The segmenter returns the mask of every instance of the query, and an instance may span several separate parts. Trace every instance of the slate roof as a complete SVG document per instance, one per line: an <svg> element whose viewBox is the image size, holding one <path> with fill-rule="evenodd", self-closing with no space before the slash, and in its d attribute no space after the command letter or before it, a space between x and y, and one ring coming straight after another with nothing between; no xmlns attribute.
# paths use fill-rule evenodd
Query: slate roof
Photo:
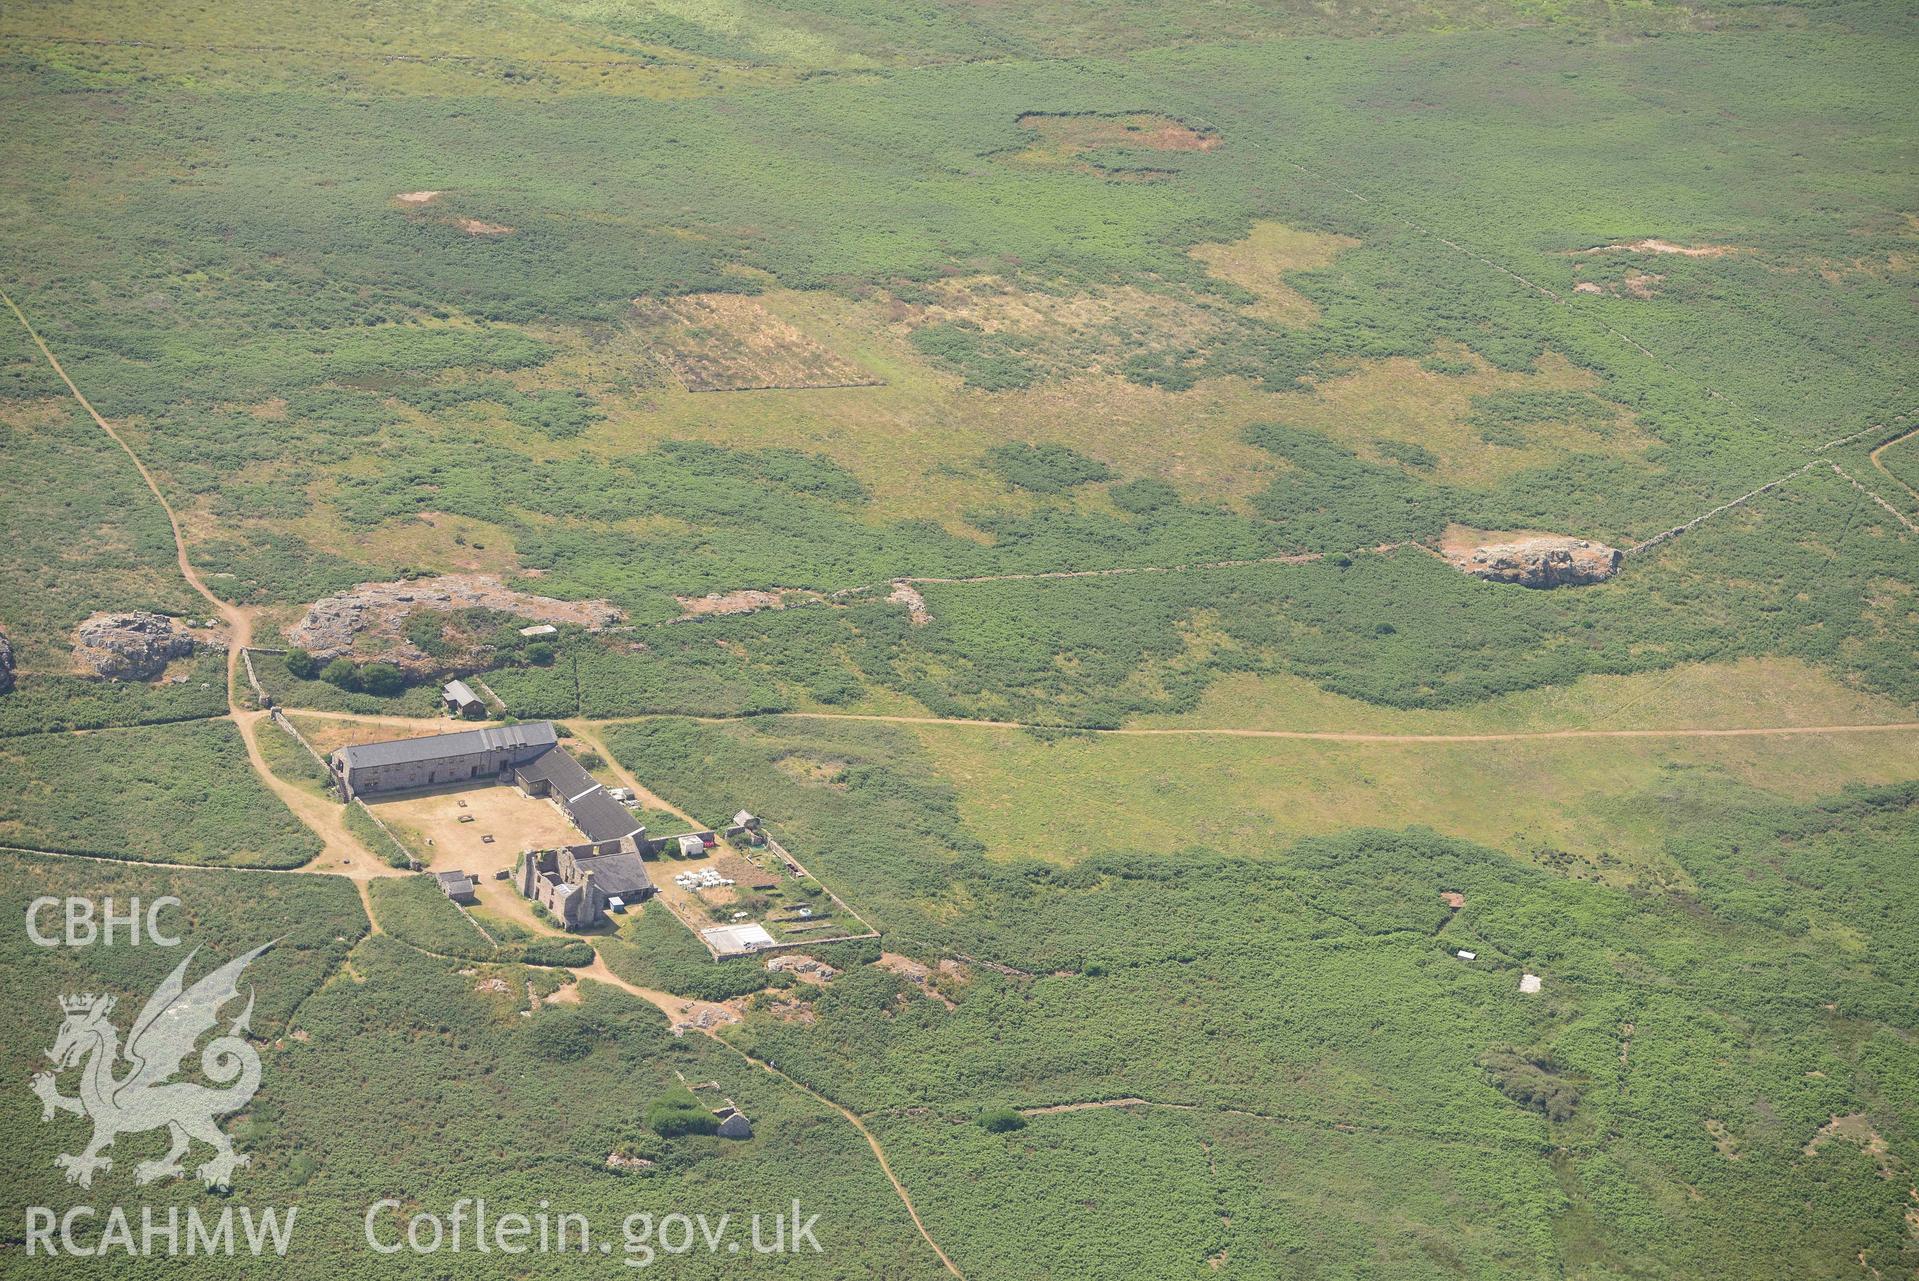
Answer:
<svg viewBox="0 0 1919 1281"><path fill-rule="evenodd" d="M642 830L642 825L629 809L614 799L569 753L557 747L516 766L521 775L529 779L546 781L578 829L595 843L617 840Z"/></svg>
<svg viewBox="0 0 1919 1281"><path fill-rule="evenodd" d="M558 741L552 722L538 721L504 726L491 726L442 734L343 747L333 752L333 758L349 769L388 766L476 754L495 749L504 749L517 754L536 755L555 745Z"/></svg>
<svg viewBox="0 0 1919 1281"><path fill-rule="evenodd" d="M441 889L450 897L473 897L475 889L475 883L465 872L455 870L436 873L436 879Z"/></svg>
<svg viewBox="0 0 1919 1281"><path fill-rule="evenodd" d="M567 812L574 823L590 840L599 843L634 835L643 830L643 825L630 810L610 796L604 789L595 784L595 790L566 803Z"/></svg>
<svg viewBox="0 0 1919 1281"><path fill-rule="evenodd" d="M576 860L580 870L594 873L595 884L607 895L635 902L647 896L654 888L642 861L636 854L618 853L580 858Z"/></svg>
<svg viewBox="0 0 1919 1281"><path fill-rule="evenodd" d="M481 701L469 685L462 680L456 679L446 683L443 689L443 697L463 706Z"/></svg>

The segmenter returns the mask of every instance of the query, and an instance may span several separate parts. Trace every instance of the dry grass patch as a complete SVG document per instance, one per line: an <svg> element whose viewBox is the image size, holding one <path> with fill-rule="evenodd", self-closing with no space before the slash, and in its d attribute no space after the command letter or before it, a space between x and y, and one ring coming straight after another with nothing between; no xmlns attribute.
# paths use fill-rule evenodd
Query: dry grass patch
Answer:
<svg viewBox="0 0 1919 1281"><path fill-rule="evenodd" d="M1706 258L1723 256L1741 251L1738 247L1726 245L1709 245L1685 246L1658 238L1644 238L1637 241L1614 243L1595 246L1575 252L1590 254L1624 252Z"/></svg>
<svg viewBox="0 0 1919 1281"><path fill-rule="evenodd" d="M1827 1124L1821 1127L1803 1149L1804 1156L1815 1156L1826 1145L1836 1140L1853 1143L1873 1162L1882 1178L1890 1178L1901 1169L1900 1163L1894 1156L1887 1141L1871 1124L1865 1112L1832 1117Z"/></svg>
<svg viewBox="0 0 1919 1281"><path fill-rule="evenodd" d="M994 857L1042 857L1064 863L1140 849L1182 850L1200 847L1249 857L1276 855L1298 838L1360 827L1425 827L1610 882L1687 883L1686 875L1665 851L1671 831L1658 801L1681 787L1741 792L1804 803L1852 784L1879 785L1910 779L1919 768L1919 731L1731 738L1527 739L1459 743L1383 742L1101 735L1047 742L1019 731L943 725L913 728L940 773L959 790L961 816Z"/></svg>
<svg viewBox="0 0 1919 1281"><path fill-rule="evenodd" d="M1206 265L1210 275L1248 290L1259 300L1247 310L1252 314L1288 327L1305 327L1318 320L1318 308L1285 281L1288 274L1319 269L1330 265L1339 253L1361 243L1350 237L1297 230L1274 221L1255 224L1246 238L1230 243L1212 243L1193 246L1189 254Z"/></svg>
<svg viewBox="0 0 1919 1281"><path fill-rule="evenodd" d="M1434 373L1411 359L1397 358L1363 362L1351 371L1317 382L1308 393L1272 404L1269 415L1337 439L1371 462L1393 462L1379 447L1380 440L1420 446L1438 458L1429 475L1444 483L1486 488L1515 473L1550 463L1568 451L1638 457L1657 442L1637 427L1626 410L1610 406L1611 417L1520 426L1521 444L1492 444L1474 421L1476 398L1511 392L1590 392L1601 386L1597 377L1550 350L1539 358L1535 372L1503 372L1474 357L1462 356L1476 367L1469 374Z"/></svg>
<svg viewBox="0 0 1919 1281"><path fill-rule="evenodd" d="M1210 128L1196 128L1169 117L1152 113L1035 113L1019 116L1017 124L1037 136L1026 147L1004 154L1008 163L1045 168L1064 168L1125 181L1153 181L1170 175L1168 170L1147 166L1107 164L1086 158L1093 153L1134 151L1167 153L1211 151L1221 145L1222 137Z"/></svg>
<svg viewBox="0 0 1919 1281"><path fill-rule="evenodd" d="M397 717L347 719L294 713L289 718L318 753L325 756L341 747L435 735L475 727L441 718L413 718ZM256 655L255 662L274 660Z"/></svg>
<svg viewBox="0 0 1919 1281"><path fill-rule="evenodd" d="M904 340L930 325L959 324L1013 340L1020 358L1039 368L1044 381L1091 374L1119 374L1127 360L1152 353L1177 353L1182 356L1214 347L1234 320L1228 309L1216 302L1131 286L1065 285L1047 281L1012 281L1000 276L978 275L913 286L906 298L888 297L884 311L892 336Z"/></svg>
<svg viewBox="0 0 1919 1281"><path fill-rule="evenodd" d="M970 323L989 333L1009 333L1044 344L1071 346L1091 341L1120 355L1136 354L1144 346L1197 344L1219 327L1219 321L1195 302L1130 286L1063 288L1057 291L1016 283L1000 276L978 275L951 279L916 287L916 293L930 301L908 302L895 299L888 305L888 318L900 336L931 323L952 322Z"/></svg>
<svg viewBox="0 0 1919 1281"><path fill-rule="evenodd" d="M1496 697L1468 707L1443 711L1393 709L1329 692L1298 676L1233 674L1214 682L1190 713L1145 717L1129 723L1144 727L1200 727L1417 734L1519 732L1577 728L1627 729L1803 727L1850 724L1898 724L1919 721L1919 711L1884 697L1849 688L1825 670L1789 658L1750 658L1727 662L1688 664L1657 673L1586 676L1570 683Z"/></svg>
<svg viewBox="0 0 1919 1281"><path fill-rule="evenodd" d="M690 393L673 378L661 386L635 386L625 377L635 362L659 359L622 331L600 341L574 330L540 330L535 335L562 346L561 356L529 377L526 386L587 386L609 416L566 448L613 455L646 449L663 440L698 440L733 449L787 448L822 454L852 472L872 495L867 517L876 523L925 518L962 537L984 538L962 519L966 511L1021 503L979 460L991 446L1012 442L1058 442L1098 459L1127 477L1157 476L1196 501L1243 506L1283 465L1268 452L1244 442L1246 426L1273 418L1280 402L1243 379L1209 378L1184 394L1145 386L1115 375L1086 373L985 396L963 389L957 376L934 369L907 340L912 328L886 295L859 301L812 291L773 291L754 300L769 312L845 355L881 385L823 387L799 393L724 397ZM1025 304L1052 305L1029 299L998 300L1011 324Z"/></svg>
<svg viewBox="0 0 1919 1281"><path fill-rule="evenodd" d="M664 300L636 300L640 323L648 332L654 348L690 392L826 388L874 385L879 381L787 321L769 312L758 300L744 295L705 293Z"/></svg>

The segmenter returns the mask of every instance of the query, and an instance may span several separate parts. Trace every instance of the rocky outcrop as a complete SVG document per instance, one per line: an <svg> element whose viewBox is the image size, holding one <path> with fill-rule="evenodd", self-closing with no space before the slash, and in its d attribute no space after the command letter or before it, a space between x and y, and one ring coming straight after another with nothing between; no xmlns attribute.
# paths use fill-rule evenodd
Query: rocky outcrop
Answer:
<svg viewBox="0 0 1919 1281"><path fill-rule="evenodd" d="M82 667L102 677L120 680L149 680L161 674L170 661L191 656L195 647L194 637L167 616L141 611L96 615L83 622L76 631L75 658Z"/></svg>
<svg viewBox="0 0 1919 1281"><path fill-rule="evenodd" d="M1615 548L1583 539L1561 536L1538 536L1511 542L1446 550L1447 559L1459 570L1490 581L1514 583L1531 588L1549 588L1597 583L1611 577L1621 565L1622 553Z"/></svg>
<svg viewBox="0 0 1919 1281"><path fill-rule="evenodd" d="M909 580L896 580L888 597L889 602L905 606L909 613L909 619L912 626L923 626L933 620L924 597Z"/></svg>
<svg viewBox="0 0 1919 1281"><path fill-rule="evenodd" d="M0 632L0 694L11 692L14 687L14 657L10 641L4 632Z"/></svg>
<svg viewBox="0 0 1919 1281"><path fill-rule="evenodd" d="M410 667L432 667L435 661L404 638L404 620L418 612L484 608L546 623L575 624L597 630L621 621L623 613L606 601L567 601L512 591L497 579L482 575L448 575L437 578L366 584L315 602L287 634L290 642L321 658L337 657L355 649L356 636L369 632L375 637L367 657L379 657Z"/></svg>

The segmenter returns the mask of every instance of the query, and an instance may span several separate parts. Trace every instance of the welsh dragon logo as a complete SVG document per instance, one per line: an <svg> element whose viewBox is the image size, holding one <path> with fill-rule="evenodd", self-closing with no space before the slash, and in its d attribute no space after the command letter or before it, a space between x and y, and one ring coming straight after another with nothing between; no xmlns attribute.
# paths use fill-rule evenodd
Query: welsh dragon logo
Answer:
<svg viewBox="0 0 1919 1281"><path fill-rule="evenodd" d="M232 960L186 989L183 980L195 953L190 953L150 997L130 1030L123 1057L117 1027L108 1019L116 1000L110 996L83 995L59 998L66 1017L48 1057L56 1067L33 1077L32 1087L42 1102L43 1122L60 1110L91 1119L95 1130L82 1152L54 1158L70 1182L90 1188L94 1173L111 1168L111 1160L101 1154L119 1135L168 1128L172 1147L162 1159L140 1162L135 1178L141 1185L185 1175L182 1161L195 1139L215 1150L196 1171L208 1187L229 1187L234 1168L248 1164L249 1157L238 1153L215 1119L242 1108L257 1092L262 1072L258 1054L245 1038L254 1004L250 990L246 1006L224 1034L209 1042L201 1053L200 1069L212 1086L172 1080L200 1038L215 1027L220 1009L238 996L237 981L249 964L274 944L268 943ZM79 1097L58 1094L58 1073L80 1067Z"/></svg>

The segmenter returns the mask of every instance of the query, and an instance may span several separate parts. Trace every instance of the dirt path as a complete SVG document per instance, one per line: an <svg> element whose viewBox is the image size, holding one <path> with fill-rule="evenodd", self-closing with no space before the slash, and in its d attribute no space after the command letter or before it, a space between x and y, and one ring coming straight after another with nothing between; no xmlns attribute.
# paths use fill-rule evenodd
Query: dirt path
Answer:
<svg viewBox="0 0 1919 1281"><path fill-rule="evenodd" d="M715 1035L715 1040L742 1058L840 1114L862 1135L920 1234L949 1273L963 1279L964 1275L930 1234L906 1190L895 1174L880 1143L857 1113L798 1081L772 1065L756 1057L730 1042Z"/></svg>
<svg viewBox="0 0 1919 1281"><path fill-rule="evenodd" d="M966 585L992 583L1106 577L1140 574L1164 574L1279 564L1307 564L1324 559L1326 552L1301 552L1257 558L1200 562L1171 566L1142 566L1105 568L1088 570L1027 572L967 577L906 577L889 580L888 585L903 583L914 585ZM1363 549L1378 552L1394 550L1405 544L1394 543ZM873 588L847 589L837 595L869 590Z"/></svg>
<svg viewBox="0 0 1919 1281"><path fill-rule="evenodd" d="M257 731L260 714L243 712L232 705L232 690L238 678L242 652L252 644L253 620L251 613L216 596L192 566L180 520L148 468L113 425L94 408L11 296L0 289L0 297L76 401L131 462L170 523L178 568L183 580L223 618L229 632L226 679L227 718L233 722L244 743L253 770L298 818L320 836L326 846L318 862L331 865L322 870L342 870L348 875L381 862L345 828L342 818L331 806L279 778L269 767L258 746Z"/></svg>
<svg viewBox="0 0 1919 1281"><path fill-rule="evenodd" d="M1833 471L1860 493L1871 500L1892 517L1909 532L1919 533L1919 527L1913 521L1878 494L1867 487L1835 462L1830 464Z"/></svg>
<svg viewBox="0 0 1919 1281"><path fill-rule="evenodd" d="M176 513L162 493L151 472L119 433L95 408L79 390L53 353L16 303L1 289L0 298L13 313L32 341L77 402L129 459L167 517L172 531L178 567L184 580L220 614L230 630L231 638L228 651L228 685L229 695L237 673L241 649L251 644L252 621L248 613L212 594L190 562L182 529Z"/></svg>
<svg viewBox="0 0 1919 1281"><path fill-rule="evenodd" d="M1919 491L1891 472L1882 462L1882 455L1892 447L1913 439L1919 435L1919 427L1880 445L1869 453L1869 459L1873 467L1915 500L1919 500Z"/></svg>
<svg viewBox="0 0 1919 1281"><path fill-rule="evenodd" d="M1187 1105L1156 1104L1152 1101L1135 1097L1057 1104L1018 1109L1021 1116L1030 1116L1065 1113L1104 1108L1119 1108L1139 1106L1163 1106L1193 1110Z"/></svg>

